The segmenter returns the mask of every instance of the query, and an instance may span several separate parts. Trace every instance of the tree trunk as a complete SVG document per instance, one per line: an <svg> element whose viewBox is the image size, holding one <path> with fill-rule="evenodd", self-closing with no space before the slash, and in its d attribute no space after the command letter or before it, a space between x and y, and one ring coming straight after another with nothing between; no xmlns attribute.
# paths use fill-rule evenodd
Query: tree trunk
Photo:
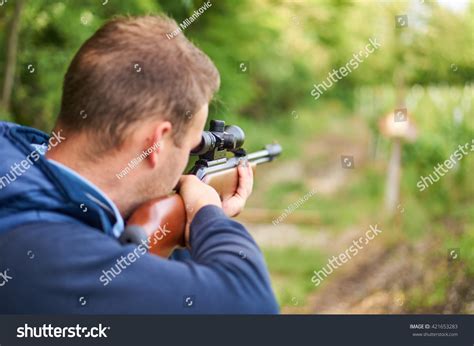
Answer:
<svg viewBox="0 0 474 346"><path fill-rule="evenodd" d="M9 113L15 73L17 54L17 50L20 27L21 14L25 0L17 0L15 3L15 7L14 14L11 20L10 29L7 40L6 59L4 79L2 93L2 97L0 101L0 108Z"/></svg>

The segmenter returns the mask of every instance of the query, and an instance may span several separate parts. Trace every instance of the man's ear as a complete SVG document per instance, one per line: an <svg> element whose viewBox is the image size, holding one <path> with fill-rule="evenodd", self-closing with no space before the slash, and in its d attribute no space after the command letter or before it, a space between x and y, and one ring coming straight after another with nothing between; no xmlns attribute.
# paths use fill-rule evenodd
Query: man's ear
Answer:
<svg viewBox="0 0 474 346"><path fill-rule="evenodd" d="M150 138L147 138L146 145L147 146L144 150L147 154L147 161L153 169L157 164L158 160L158 156L162 151L164 147L164 144L171 135L172 128L172 124L168 121L162 121L155 125L154 126Z"/></svg>

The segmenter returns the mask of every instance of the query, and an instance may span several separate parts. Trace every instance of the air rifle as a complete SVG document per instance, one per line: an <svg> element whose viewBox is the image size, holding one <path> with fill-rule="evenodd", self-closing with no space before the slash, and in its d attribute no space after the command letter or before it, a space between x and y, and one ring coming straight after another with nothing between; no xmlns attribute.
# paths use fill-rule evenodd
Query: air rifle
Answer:
<svg viewBox="0 0 474 346"><path fill-rule="evenodd" d="M203 131L200 144L192 150L191 155L199 156L189 173L195 175L201 180L214 188L222 199L226 196L233 196L238 186L238 174L237 167L242 159L246 158L254 173L257 165L271 161L281 153L282 149L279 144L267 144L264 149L248 154L242 147L246 136L240 127L233 125L227 125L221 120L211 120L209 131ZM186 221L186 208L182 198L177 192L171 195L151 200L141 206L135 211L127 222L127 226L120 239L123 244L131 243L147 245L148 252L167 258L172 252L176 248L185 246L184 236ZM156 224L160 226L156 230Z"/></svg>

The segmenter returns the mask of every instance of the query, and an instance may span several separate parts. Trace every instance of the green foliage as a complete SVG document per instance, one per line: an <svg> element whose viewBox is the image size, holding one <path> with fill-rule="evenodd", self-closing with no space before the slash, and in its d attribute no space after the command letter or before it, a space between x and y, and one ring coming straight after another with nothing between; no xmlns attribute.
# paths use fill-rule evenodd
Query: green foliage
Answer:
<svg viewBox="0 0 474 346"><path fill-rule="evenodd" d="M364 48L370 37L377 37L383 47L370 56L358 69L327 92L326 98L337 98L349 106L355 101L351 89L357 86L390 81L402 56L408 82L429 83L446 82L461 83L472 81L474 74L472 61L473 25L469 18L473 14L474 4L470 4L466 13L452 11L435 3L424 3L413 9L405 2L383 3L340 1L324 1L286 2L263 0L256 1L244 0L239 2L229 1L211 2L212 6L184 32L213 59L221 72L222 86L218 97L218 106L213 108L217 115L235 114L253 119L265 120L286 117L306 104L316 104L309 93L313 84L323 81L332 69L346 64L353 54ZM164 12L180 22L191 15L203 2L195 0L83 1L31 1L27 1L22 15L14 93L11 107L13 120L44 129L51 128L59 106L62 79L71 58L83 42L109 18L118 15L138 15ZM8 2L0 10L0 44L5 47L9 24L15 2ZM402 30L395 28L394 15L409 12L411 26ZM250 63L248 73L240 73L239 64L243 61ZM4 71L5 55L0 54L0 71ZM29 63L35 67L35 73L28 72ZM287 128L294 126L292 121Z"/></svg>

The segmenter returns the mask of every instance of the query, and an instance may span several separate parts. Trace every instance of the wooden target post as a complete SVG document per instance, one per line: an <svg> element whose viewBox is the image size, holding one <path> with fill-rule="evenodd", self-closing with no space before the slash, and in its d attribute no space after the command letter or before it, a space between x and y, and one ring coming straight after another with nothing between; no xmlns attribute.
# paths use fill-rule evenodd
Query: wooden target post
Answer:
<svg viewBox="0 0 474 346"><path fill-rule="evenodd" d="M417 136L417 130L413 121L405 108L400 108L384 116L379 123L379 127L382 134L391 141L391 151L388 166L385 195L385 209L390 216L393 216L399 204L401 169L401 151L403 142L412 142L416 140Z"/></svg>

